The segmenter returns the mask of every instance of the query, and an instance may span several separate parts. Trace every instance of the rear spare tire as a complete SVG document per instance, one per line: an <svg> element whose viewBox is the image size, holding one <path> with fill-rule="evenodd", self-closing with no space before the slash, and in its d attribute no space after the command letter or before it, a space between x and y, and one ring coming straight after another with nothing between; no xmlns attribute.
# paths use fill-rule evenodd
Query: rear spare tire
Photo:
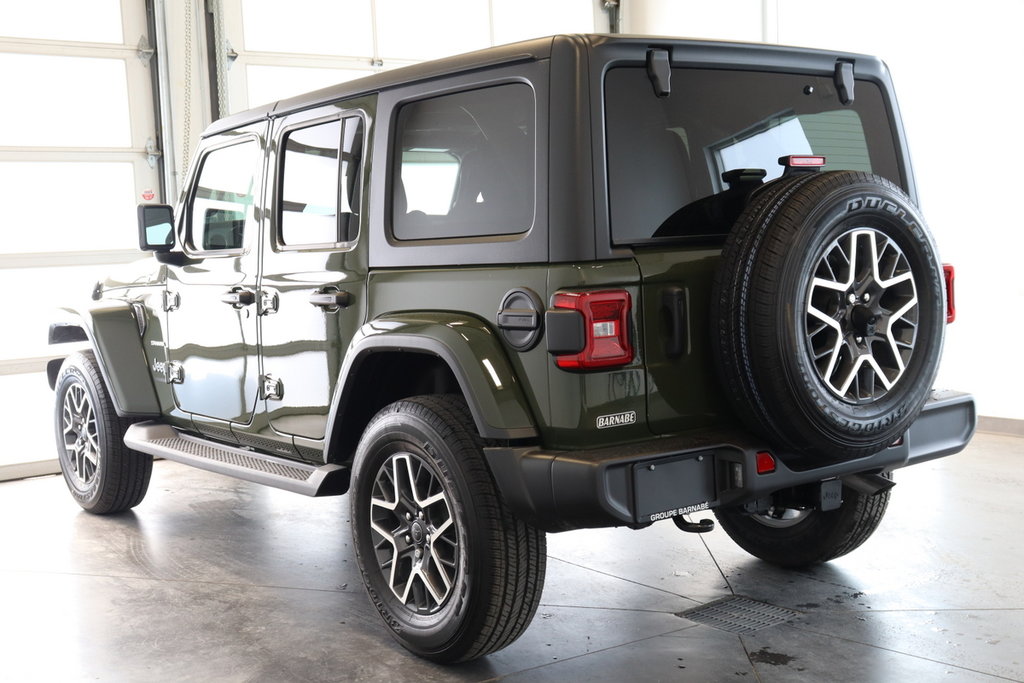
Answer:
<svg viewBox="0 0 1024 683"><path fill-rule="evenodd" d="M930 392L940 356L945 322L944 278L931 236L916 206L898 187L883 178L859 172L837 171L784 179L757 193L728 237L716 275L712 303L716 367L735 412L748 427L778 447L818 460L841 460L869 455L893 443L919 414Z"/></svg>

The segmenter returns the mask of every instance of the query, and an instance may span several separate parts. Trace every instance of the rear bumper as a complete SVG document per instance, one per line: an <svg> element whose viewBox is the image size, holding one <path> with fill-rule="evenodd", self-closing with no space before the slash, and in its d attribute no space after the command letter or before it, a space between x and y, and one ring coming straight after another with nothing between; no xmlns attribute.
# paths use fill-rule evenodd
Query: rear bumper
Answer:
<svg viewBox="0 0 1024 683"><path fill-rule="evenodd" d="M956 392L934 392L901 443L870 456L808 469L792 469L784 464L785 455L776 453L776 471L766 474L756 474L756 454L767 446L743 431L706 432L587 451L549 451L538 447L485 449L489 466L506 501L521 518L546 531L642 524L705 509L749 503L780 490L866 472L887 471L959 452L968 444L977 423L973 396Z"/></svg>

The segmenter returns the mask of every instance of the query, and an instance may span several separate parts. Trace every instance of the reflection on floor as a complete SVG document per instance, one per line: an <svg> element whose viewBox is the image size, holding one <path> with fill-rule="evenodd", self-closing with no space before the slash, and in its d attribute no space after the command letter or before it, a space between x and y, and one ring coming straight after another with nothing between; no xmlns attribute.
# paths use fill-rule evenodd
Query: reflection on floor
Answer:
<svg viewBox="0 0 1024 683"><path fill-rule="evenodd" d="M508 649L472 664L446 668L418 660L392 641L363 591L350 547L348 498L311 499L235 481L168 462L157 462L148 498L131 514L102 519L80 512L58 476L0 484L0 594L2 641L0 680L209 681L478 681L496 679L532 681L843 681L1024 680L1024 552L1019 523L1024 439L981 434L964 454L898 472L890 510L878 533L859 551L816 570L782 572L745 555L719 530L703 536L682 533L665 521L644 530L594 530L549 536L548 581L537 617L524 636ZM680 612L733 594L796 612L790 621L744 634L733 633L678 617Z"/></svg>

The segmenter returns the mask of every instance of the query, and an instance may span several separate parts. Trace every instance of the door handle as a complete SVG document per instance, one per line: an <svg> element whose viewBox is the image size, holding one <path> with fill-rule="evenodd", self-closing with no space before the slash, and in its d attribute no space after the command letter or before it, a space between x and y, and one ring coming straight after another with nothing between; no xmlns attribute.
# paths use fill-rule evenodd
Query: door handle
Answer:
<svg viewBox="0 0 1024 683"><path fill-rule="evenodd" d="M221 296L221 301L230 305L236 308L240 308L251 305L256 302L256 295L253 291L245 289L235 289L226 293Z"/></svg>
<svg viewBox="0 0 1024 683"><path fill-rule="evenodd" d="M310 304L326 309L335 309L348 307L352 302L352 297L350 293L346 291L331 290L327 291L317 291L312 293L309 298Z"/></svg>
<svg viewBox="0 0 1024 683"><path fill-rule="evenodd" d="M667 326L668 335L664 347L667 358L677 358L690 352L690 337L689 332L688 309L689 298L687 290L680 287L669 287L661 291L662 317Z"/></svg>

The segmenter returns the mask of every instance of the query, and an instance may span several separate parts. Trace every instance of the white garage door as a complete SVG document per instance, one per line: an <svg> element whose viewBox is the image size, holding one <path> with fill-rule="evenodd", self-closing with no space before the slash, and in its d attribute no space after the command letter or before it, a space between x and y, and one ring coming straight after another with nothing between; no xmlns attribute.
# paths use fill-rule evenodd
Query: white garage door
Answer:
<svg viewBox="0 0 1024 683"><path fill-rule="evenodd" d="M0 2L0 94L0 279L3 307L0 341L0 414L3 424L30 433L39 452L40 433L48 438L50 426L48 387L40 374L23 372L42 369L46 348L46 334L53 307L91 290L91 284L114 264L138 257L134 206L152 193L158 198L160 184L156 161L146 150L156 139L150 67L141 39L147 32L144 3L136 0L48 0L44 2ZM0 465L26 459L25 450L10 446L0 451Z"/></svg>

